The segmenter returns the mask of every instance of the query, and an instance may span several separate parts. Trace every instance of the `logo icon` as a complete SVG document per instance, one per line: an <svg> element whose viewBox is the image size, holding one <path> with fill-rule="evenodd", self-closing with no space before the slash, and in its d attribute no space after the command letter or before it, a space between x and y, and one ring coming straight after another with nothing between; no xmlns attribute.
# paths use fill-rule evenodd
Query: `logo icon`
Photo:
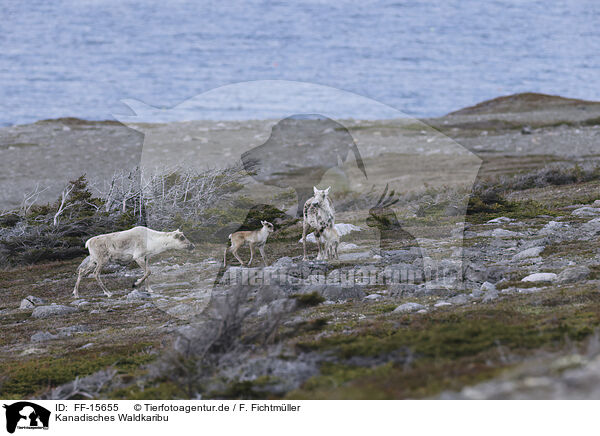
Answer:
<svg viewBox="0 0 600 436"><path fill-rule="evenodd" d="M21 401L8 405L4 405L6 417L6 428L9 433L14 433L17 428L22 429L48 429L50 416L51 412L45 408L34 403L25 401Z"/></svg>

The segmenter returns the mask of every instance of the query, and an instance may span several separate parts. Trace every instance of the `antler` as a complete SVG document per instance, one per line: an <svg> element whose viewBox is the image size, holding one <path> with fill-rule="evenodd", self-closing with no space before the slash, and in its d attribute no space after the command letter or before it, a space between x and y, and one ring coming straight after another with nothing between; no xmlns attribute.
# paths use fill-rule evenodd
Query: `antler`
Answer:
<svg viewBox="0 0 600 436"><path fill-rule="evenodd" d="M395 197L395 192L393 189L388 193L389 184L386 184L386 186L384 190L375 207L376 208L386 208L391 206L395 204L400 200L399 198ZM386 194L388 194L387 196L386 198Z"/></svg>

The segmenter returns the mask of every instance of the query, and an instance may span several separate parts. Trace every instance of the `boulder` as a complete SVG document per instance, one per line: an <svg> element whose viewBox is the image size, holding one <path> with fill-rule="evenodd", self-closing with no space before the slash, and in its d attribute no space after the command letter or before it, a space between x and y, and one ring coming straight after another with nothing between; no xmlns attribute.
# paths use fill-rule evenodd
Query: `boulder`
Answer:
<svg viewBox="0 0 600 436"><path fill-rule="evenodd" d="M499 228L492 230L491 235L492 237L501 238L505 238L522 236L520 233L504 229Z"/></svg>
<svg viewBox="0 0 600 436"><path fill-rule="evenodd" d="M31 336L31 342L43 342L54 339L58 338L59 337L48 332L37 331L39 332L37 332Z"/></svg>
<svg viewBox="0 0 600 436"><path fill-rule="evenodd" d="M374 293L376 294L371 294L364 297L364 300L375 301L380 300L384 297L380 294L378 294Z"/></svg>
<svg viewBox="0 0 600 436"><path fill-rule="evenodd" d="M470 298L466 295L464 294L460 294L456 296L449 299L448 301L453 304L464 304L468 303L469 299Z"/></svg>
<svg viewBox="0 0 600 436"><path fill-rule="evenodd" d="M553 273L535 273L527 276L520 281L527 282L552 282L556 280L557 280L557 274Z"/></svg>
<svg viewBox="0 0 600 436"><path fill-rule="evenodd" d="M485 291L483 291L479 289L474 289L471 294L471 298L479 298L485 294Z"/></svg>
<svg viewBox="0 0 600 436"><path fill-rule="evenodd" d="M560 231L563 229L567 228L570 226L566 223L562 223L557 221L549 221L538 233L542 235L550 235Z"/></svg>
<svg viewBox="0 0 600 436"><path fill-rule="evenodd" d="M292 258L287 256L285 256L280 258L272 264L271 263L270 267L279 268L288 268L293 266L294 262Z"/></svg>
<svg viewBox="0 0 600 436"><path fill-rule="evenodd" d="M484 302L489 302L494 300L498 298L499 294L497 290L494 287L494 289L487 292L486 293L483 297L482 300Z"/></svg>
<svg viewBox="0 0 600 436"><path fill-rule="evenodd" d="M584 280L589 276L591 271L588 267L584 266L575 266L577 267L568 268L564 270L558 275L557 279L558 283L572 283Z"/></svg>
<svg viewBox="0 0 600 436"><path fill-rule="evenodd" d="M487 281L481 285L481 286L480 290L485 292L494 291L496 290L496 286L493 284Z"/></svg>
<svg viewBox="0 0 600 436"><path fill-rule="evenodd" d="M593 207L586 206L575 209L572 213L572 215L580 217L594 217L600 215L600 208L594 207Z"/></svg>
<svg viewBox="0 0 600 436"><path fill-rule="evenodd" d="M151 295L147 292L136 289L127 294L126 299L129 301L134 301L145 300L151 298Z"/></svg>
<svg viewBox="0 0 600 436"><path fill-rule="evenodd" d="M30 295L22 300L20 305L20 309L26 309L42 305L47 303L42 299L42 298Z"/></svg>
<svg viewBox="0 0 600 436"><path fill-rule="evenodd" d="M513 260L520 260L530 258L537 257L541 254L545 247L541 246L536 246L522 251L518 253L513 256Z"/></svg>
<svg viewBox="0 0 600 436"><path fill-rule="evenodd" d="M52 304L54 305L40 306L35 307L32 313L32 317L37 318L45 318L53 316L61 316L76 312L77 309L67 306Z"/></svg>
<svg viewBox="0 0 600 436"><path fill-rule="evenodd" d="M584 230L592 232L595 232L600 231L600 218L594 218L586 223L582 226Z"/></svg>
<svg viewBox="0 0 600 436"><path fill-rule="evenodd" d="M90 332L91 331L90 327L89 327L85 325L72 325L74 326L70 326L59 328L59 331L58 336L63 337L69 337L73 335L73 334L80 333Z"/></svg>
<svg viewBox="0 0 600 436"><path fill-rule="evenodd" d="M426 308L424 307L426 306L416 303L411 302L409 303L405 303L395 308L393 312L396 313L406 313L418 311Z"/></svg>
<svg viewBox="0 0 600 436"><path fill-rule="evenodd" d="M349 287L342 287L341 284L334 283L332 284L310 284L300 289L299 293L308 293L317 292L327 300L334 301L353 299L362 299L365 297L365 293L362 288L357 286Z"/></svg>
<svg viewBox="0 0 600 436"><path fill-rule="evenodd" d="M507 223L515 220L512 219L507 217L501 216L487 221L488 224L494 224Z"/></svg>

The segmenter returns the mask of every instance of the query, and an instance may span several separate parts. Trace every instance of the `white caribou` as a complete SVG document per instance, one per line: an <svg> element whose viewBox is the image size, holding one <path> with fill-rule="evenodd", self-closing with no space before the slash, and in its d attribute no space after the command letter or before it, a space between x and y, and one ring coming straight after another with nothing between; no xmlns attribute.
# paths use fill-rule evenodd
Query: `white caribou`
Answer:
<svg viewBox="0 0 600 436"><path fill-rule="evenodd" d="M180 230L169 232L160 232L142 226L138 226L131 229L123 231L99 235L86 240L85 246L90 253L78 267L78 275L73 294L77 298L81 278L93 271L93 276L108 297L112 295L103 283L99 276L104 265L111 261L126 263L134 261L144 270L143 276L133 283L133 287L139 286L151 273L149 267L149 261L151 257L171 249L183 249L194 250L194 245L183 234Z"/></svg>

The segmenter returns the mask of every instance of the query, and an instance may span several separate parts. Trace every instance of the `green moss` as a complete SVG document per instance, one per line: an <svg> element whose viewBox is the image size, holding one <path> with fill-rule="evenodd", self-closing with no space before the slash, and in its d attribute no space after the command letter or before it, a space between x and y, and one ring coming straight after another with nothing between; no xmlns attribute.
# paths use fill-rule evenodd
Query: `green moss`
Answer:
<svg viewBox="0 0 600 436"><path fill-rule="evenodd" d="M472 223L484 223L493 218L500 216L504 216L518 220L535 218L541 215L558 216L559 212L549 209L544 205L538 202L530 200L522 201L505 201L488 203L484 203L479 196L471 197L467 211L467 220Z"/></svg>
<svg viewBox="0 0 600 436"><path fill-rule="evenodd" d="M470 384L485 380L501 372L504 368L498 367L492 368L481 361L475 363L459 360L455 362L434 363L436 362L418 363L408 366L391 362L370 368L331 364L324 365L321 369L321 374L310 379L299 389L288 394L286 398L299 399L378 399L417 398L431 396L448 389L457 389L466 384Z"/></svg>
<svg viewBox="0 0 600 436"><path fill-rule="evenodd" d="M504 282L497 285L497 290L501 290L513 287L520 288L532 288L537 287L544 286L544 284L539 282L524 282L520 280L509 280Z"/></svg>
<svg viewBox="0 0 600 436"><path fill-rule="evenodd" d="M596 248L595 244L583 244L578 240L576 241L564 241L558 244L548 244L540 254L543 257L556 256L573 258L573 256L580 256L590 258L596 258Z"/></svg>
<svg viewBox="0 0 600 436"><path fill-rule="evenodd" d="M375 307L374 308L375 313L388 313L393 311L397 306L397 304L383 304Z"/></svg>
<svg viewBox="0 0 600 436"><path fill-rule="evenodd" d="M168 382L158 382L155 385L143 388L136 385L112 391L108 396L111 399L143 400L150 400L161 399L165 400L174 399L184 399L185 396L179 387L172 383Z"/></svg>
<svg viewBox="0 0 600 436"><path fill-rule="evenodd" d="M112 365L123 373L134 371L140 366L152 360L156 357L145 352L149 344L145 343L102 348L98 350L81 350L69 352L68 356L48 356L38 359L31 359L20 362L14 362L3 365L1 376L6 378L0 389L0 398L7 398L18 399L30 397L37 392L63 384L82 376L88 375Z"/></svg>
<svg viewBox="0 0 600 436"><path fill-rule="evenodd" d="M314 391L324 389L335 389L340 387L349 382L357 379L375 375L375 374L382 375L388 374L393 368L393 363L389 363L372 368L339 364L327 362L320 367L320 375L314 377L310 379L303 385L303 389L310 391Z"/></svg>
<svg viewBox="0 0 600 436"><path fill-rule="evenodd" d="M396 398L419 397L434 395L445 389L460 389L466 384L481 381L496 375L507 367L505 355L523 355L540 350L555 351L574 342L586 340L600 324L600 296L595 289L589 287L569 290L551 289L542 295L532 294L518 296L489 307L465 307L452 312L436 312L420 316L416 315L388 316L354 325L350 335L347 329L338 330L332 325L331 336L297 342L299 351L314 351L333 355L338 359L322 366L320 374L310 379L298 390L289 394L290 398L326 398L330 399L357 398ZM375 361L388 361L386 365L357 367L343 364L358 356Z"/></svg>
<svg viewBox="0 0 600 436"><path fill-rule="evenodd" d="M321 296L318 292L311 292L313 293L301 294L295 294L290 297L295 298L300 306L305 307L315 306L325 301L325 298Z"/></svg>
<svg viewBox="0 0 600 436"><path fill-rule="evenodd" d="M243 381L235 380L227 384L227 385L224 389L210 392L206 394L206 398L235 399L265 399L271 396L265 388L270 384L277 381L277 379L270 376L265 375L252 380L245 380Z"/></svg>

